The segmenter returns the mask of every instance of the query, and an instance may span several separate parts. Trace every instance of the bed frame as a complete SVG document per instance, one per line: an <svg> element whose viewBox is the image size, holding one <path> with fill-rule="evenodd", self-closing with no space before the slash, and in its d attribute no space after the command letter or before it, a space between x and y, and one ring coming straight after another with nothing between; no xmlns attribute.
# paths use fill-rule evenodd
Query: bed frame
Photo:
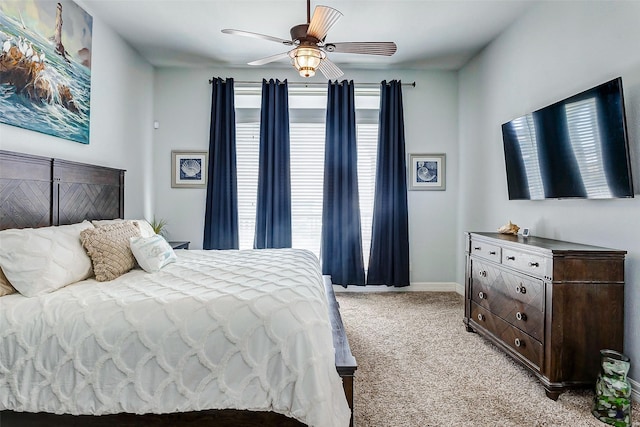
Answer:
<svg viewBox="0 0 640 427"><path fill-rule="evenodd" d="M86 220L124 218L124 170L0 150L0 229L38 227L72 224ZM305 425L296 420L273 412L257 412L233 410L207 410L203 411L157 415L153 414L140 415L122 414L96 416L59 415L44 413L23 413L11 411L0 411L0 423L3 427L70 426L174 426L228 426L241 427L258 426L299 427ZM354 376L357 364L350 349L331 282L326 276L324 282L330 313L334 343L336 368L343 381L343 386L352 414L350 426L353 426L353 394Z"/></svg>

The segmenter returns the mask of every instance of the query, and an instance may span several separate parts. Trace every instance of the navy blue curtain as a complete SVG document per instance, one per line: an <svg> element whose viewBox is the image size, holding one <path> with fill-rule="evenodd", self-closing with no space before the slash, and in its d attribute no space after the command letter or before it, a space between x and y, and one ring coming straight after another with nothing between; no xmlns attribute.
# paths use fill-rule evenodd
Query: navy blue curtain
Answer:
<svg viewBox="0 0 640 427"><path fill-rule="evenodd" d="M269 81L263 80L262 89L259 164L254 248L258 249L269 248L288 248L292 247L291 214L290 151L288 93L287 81Z"/></svg>
<svg viewBox="0 0 640 427"><path fill-rule="evenodd" d="M212 81L212 98L210 128L209 157L206 206L203 245L203 249L239 249L238 230L236 151L235 113L234 100L234 80L217 78Z"/></svg>
<svg viewBox="0 0 640 427"><path fill-rule="evenodd" d="M381 285L406 286L410 285L409 268L408 218L404 126L401 82L395 80L388 83L384 80L381 84L381 102L379 120L379 128L378 149L371 246L367 278L367 285L377 284Z"/></svg>
<svg viewBox="0 0 640 427"><path fill-rule="evenodd" d="M331 276L333 283L345 286L350 284L364 285L364 272L357 172L357 154L354 86L353 81L337 83L328 82L328 93L326 127L323 203L321 252L322 256L322 273Z"/></svg>

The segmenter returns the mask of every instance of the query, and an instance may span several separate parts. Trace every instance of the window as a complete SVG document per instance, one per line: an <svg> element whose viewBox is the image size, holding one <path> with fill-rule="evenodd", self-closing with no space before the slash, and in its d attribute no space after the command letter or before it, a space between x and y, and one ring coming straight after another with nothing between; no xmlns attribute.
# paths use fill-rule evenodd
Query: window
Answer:
<svg viewBox="0 0 640 427"><path fill-rule="evenodd" d="M258 166L259 150L259 123L238 123L236 127L236 159L237 169L238 205L239 249L253 249L255 225L255 215L257 195Z"/></svg>
<svg viewBox="0 0 640 427"><path fill-rule="evenodd" d="M322 221L323 188L326 90L289 89L292 214L292 244L294 248L308 249L320 257ZM253 90L236 90L237 124L236 136L237 153L239 235L240 249L249 249L253 247L257 190L259 146L259 116L260 94ZM378 91L365 93L366 98L359 103L356 93L356 107L362 107L356 111L358 155L358 172L364 260L366 268L370 248L377 151L377 110L379 102Z"/></svg>

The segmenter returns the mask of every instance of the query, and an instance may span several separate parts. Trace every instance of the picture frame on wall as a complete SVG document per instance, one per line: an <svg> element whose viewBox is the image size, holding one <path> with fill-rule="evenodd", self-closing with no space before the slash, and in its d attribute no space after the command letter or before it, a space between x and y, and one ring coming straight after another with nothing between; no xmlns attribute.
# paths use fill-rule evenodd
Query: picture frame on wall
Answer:
<svg viewBox="0 0 640 427"><path fill-rule="evenodd" d="M208 156L208 152L204 151L184 151L172 150L171 155L172 168L171 179L171 188L206 188L207 180Z"/></svg>
<svg viewBox="0 0 640 427"><path fill-rule="evenodd" d="M90 144L90 128L93 19L84 9L71 0L15 2L0 2L0 40L2 44L0 52L0 85L2 92L0 99L0 122L9 125L85 144Z"/></svg>
<svg viewBox="0 0 640 427"><path fill-rule="evenodd" d="M408 168L409 190L446 190L446 156L443 152L436 154L410 154Z"/></svg>

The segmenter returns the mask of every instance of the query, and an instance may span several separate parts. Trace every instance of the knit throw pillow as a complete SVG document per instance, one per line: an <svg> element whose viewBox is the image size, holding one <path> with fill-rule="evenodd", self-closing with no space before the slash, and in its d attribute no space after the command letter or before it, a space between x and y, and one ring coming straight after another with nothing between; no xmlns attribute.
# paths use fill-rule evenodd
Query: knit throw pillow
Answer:
<svg viewBox="0 0 640 427"><path fill-rule="evenodd" d="M131 223L123 221L118 223L102 226L97 228L84 230L81 234L81 240L83 245L91 259L96 280L101 281L110 281L129 271L136 265L136 261L130 249L130 238L140 236L140 229Z"/></svg>

